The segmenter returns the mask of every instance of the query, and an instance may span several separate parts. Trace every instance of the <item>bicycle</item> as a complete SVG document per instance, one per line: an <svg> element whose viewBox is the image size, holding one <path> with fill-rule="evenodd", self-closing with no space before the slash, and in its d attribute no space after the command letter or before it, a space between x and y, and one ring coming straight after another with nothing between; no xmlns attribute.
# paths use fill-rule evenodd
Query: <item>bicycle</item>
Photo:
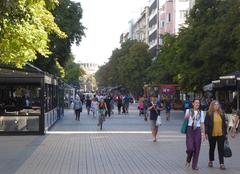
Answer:
<svg viewBox="0 0 240 174"><path fill-rule="evenodd" d="M103 109L100 109L99 112L99 121L98 126L100 126L100 130L102 130L103 123L105 120L105 112L107 112Z"/></svg>

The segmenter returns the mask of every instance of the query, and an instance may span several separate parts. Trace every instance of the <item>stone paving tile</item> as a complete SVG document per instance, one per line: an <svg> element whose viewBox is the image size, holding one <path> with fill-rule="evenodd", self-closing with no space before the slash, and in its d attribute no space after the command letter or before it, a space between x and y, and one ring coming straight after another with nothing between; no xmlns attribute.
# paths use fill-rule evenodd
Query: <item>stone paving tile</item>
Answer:
<svg viewBox="0 0 240 174"><path fill-rule="evenodd" d="M14 156L16 159L20 158L22 162L16 166L12 173L21 174L113 174L170 174L217 174L221 173L226 174L240 174L240 153L239 149L240 139L239 135L235 140L230 139L230 143L233 153L233 157L225 160L227 171L219 171L217 160L214 164L214 168L207 168L208 154L208 143L203 141L199 162L200 170L196 172L184 167L186 154L185 153L185 135L179 133L181 124L182 112L174 112L171 122L166 122L163 118L163 123L159 131L158 142L154 143L152 141L148 123L138 116L134 105L131 109L131 113L127 116L120 116L116 115L107 120L104 124L104 131L100 131L96 126L96 119L89 118L84 111L80 123L74 120L73 114L72 110L66 110L64 119L57 123L52 131L76 131L75 134L51 134L51 131L45 136L41 136L35 139L33 143L29 141L25 143L22 142L25 137L12 137L16 144L18 141L25 153L28 152L28 156L22 159L18 155L19 153L12 154L8 164L0 170L0 174L10 174L11 172L6 173L6 166L10 167ZM146 131L138 133L120 133L114 132L119 130L130 131ZM28 146L34 147L30 152ZM7 144L1 146L0 142L0 147L4 148ZM96 131L94 134L88 131ZM164 113L161 115L164 117ZM2 142L2 136L0 139Z"/></svg>
<svg viewBox="0 0 240 174"><path fill-rule="evenodd" d="M158 143L153 143L151 140L150 134L99 134L67 135L49 135L45 140L32 155L19 169L15 174L30 174L47 173L45 174L70 173L102 174L109 173L153 173L151 174L160 173L178 174L189 173L195 173L189 168L184 168L185 156L185 149L184 136L177 133L172 137L163 136L168 133L163 132L159 135ZM199 173L216 174L220 172L216 161L215 168L211 169L207 168L207 143L205 142L202 146L199 165L200 169ZM227 171L221 171L221 173L239 174L240 169L239 162L239 153L231 158L226 160ZM235 152L240 149L236 147L238 142L232 142L234 145L232 150Z"/></svg>

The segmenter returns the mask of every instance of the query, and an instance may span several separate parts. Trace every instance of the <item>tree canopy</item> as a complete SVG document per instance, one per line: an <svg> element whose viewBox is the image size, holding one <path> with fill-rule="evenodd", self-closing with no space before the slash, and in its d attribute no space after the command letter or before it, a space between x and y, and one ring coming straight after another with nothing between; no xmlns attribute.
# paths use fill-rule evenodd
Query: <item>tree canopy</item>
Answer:
<svg viewBox="0 0 240 174"><path fill-rule="evenodd" d="M51 34L55 34L59 37L63 38L67 36L62 32L54 21L54 17L49 10L58 1L50 0L2 0L0 4L0 63L13 64L21 68L26 62L34 60L37 58L36 55L37 53L43 56L48 57L51 53L48 46L49 42L48 35Z"/></svg>
<svg viewBox="0 0 240 174"><path fill-rule="evenodd" d="M64 78L65 82L77 88L80 88L79 83L79 77L85 75L85 74L84 70L80 68L80 65L74 62L74 58L72 55L71 57L66 64L65 70L65 74Z"/></svg>
<svg viewBox="0 0 240 174"><path fill-rule="evenodd" d="M240 58L239 60L240 52L240 22L239 18L240 12L240 1L236 0L227 1L223 0L197 0L187 19L185 27L181 29L177 36L172 36L168 35L164 36L164 43L161 47L157 59L149 69L149 77L152 81L169 82L175 82L181 85L182 89L197 91L201 90L203 86L218 78L221 75L238 70L240 67Z"/></svg>
<svg viewBox="0 0 240 174"><path fill-rule="evenodd" d="M65 69L67 63L71 58L72 57L71 52L71 45L75 43L75 44L79 45L83 35L84 37L84 31L85 27L82 25L81 21L82 15L82 11L81 4L68 0L59 0L59 4L52 12L55 17L55 21L62 31L64 31L68 37L66 38L61 38L54 36L56 35L51 35L49 36L50 42L50 50L52 53L47 60L44 56L38 55L38 59L34 62L35 65L39 67L45 71L61 76L64 74L60 73L60 69Z"/></svg>
<svg viewBox="0 0 240 174"><path fill-rule="evenodd" d="M115 49L112 54L110 58L108 63L102 66L96 74L97 82L98 80L98 85L102 86L106 86L110 85L114 86L118 85L122 85L126 87L135 95L139 95L142 93L143 85L146 80L146 75L147 69L151 63L150 54L148 50L148 46L144 43L133 40L129 40L122 44L120 49Z"/></svg>

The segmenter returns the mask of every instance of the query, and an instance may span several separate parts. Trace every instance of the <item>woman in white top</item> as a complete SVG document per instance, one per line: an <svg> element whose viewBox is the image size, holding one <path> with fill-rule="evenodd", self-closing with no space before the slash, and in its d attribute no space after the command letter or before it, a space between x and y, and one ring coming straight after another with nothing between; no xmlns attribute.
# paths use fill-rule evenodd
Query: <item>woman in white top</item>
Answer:
<svg viewBox="0 0 240 174"><path fill-rule="evenodd" d="M94 118L97 112L98 104L98 103L96 99L97 98L93 98L91 104L91 110L93 114L93 116Z"/></svg>
<svg viewBox="0 0 240 174"><path fill-rule="evenodd" d="M234 115L231 121L230 131L232 138L235 138L236 136L237 130L239 126L240 118L240 111L237 111Z"/></svg>
<svg viewBox="0 0 240 174"><path fill-rule="evenodd" d="M186 144L187 148L186 153L187 153L186 166L189 167L190 165L191 160L192 162L192 169L194 170L198 170L198 161L202 137L204 141L205 140L204 125L204 112L200 110L200 100L198 99L194 99L192 104L193 106L193 108L191 109L187 109L185 115L185 119L188 119L188 125L186 137Z"/></svg>

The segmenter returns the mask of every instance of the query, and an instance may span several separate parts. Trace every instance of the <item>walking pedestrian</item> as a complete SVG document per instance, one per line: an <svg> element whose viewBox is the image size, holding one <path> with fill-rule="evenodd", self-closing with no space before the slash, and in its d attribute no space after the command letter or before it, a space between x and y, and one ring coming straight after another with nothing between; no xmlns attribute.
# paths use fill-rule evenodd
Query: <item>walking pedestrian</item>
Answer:
<svg viewBox="0 0 240 174"><path fill-rule="evenodd" d="M143 98L139 98L138 107L139 112L139 116L144 115L144 107Z"/></svg>
<svg viewBox="0 0 240 174"><path fill-rule="evenodd" d="M128 114L129 110L130 97L127 95L125 97L124 95L123 102L123 113Z"/></svg>
<svg viewBox="0 0 240 174"><path fill-rule="evenodd" d="M106 112L106 117L108 115L109 118L111 115L111 103L110 105L112 98L109 94L105 99L104 101L105 101L107 109Z"/></svg>
<svg viewBox="0 0 240 174"><path fill-rule="evenodd" d="M172 106L171 108L171 103L170 99L167 99L165 104L166 116L166 120L169 121L170 119L170 114L171 110Z"/></svg>
<svg viewBox="0 0 240 174"><path fill-rule="evenodd" d="M157 104L156 100L152 100L149 105L148 109L150 112L150 120L149 118L152 134L153 138L153 142L156 142L157 141L158 125L156 125L157 118L159 114L161 109L160 108Z"/></svg>
<svg viewBox="0 0 240 174"><path fill-rule="evenodd" d="M91 102L92 102L89 96L87 94L86 105L87 113L89 116L91 107Z"/></svg>
<svg viewBox="0 0 240 174"><path fill-rule="evenodd" d="M73 108L75 112L76 120L80 121L80 114L82 111L82 103L79 96L78 95L74 101L74 105Z"/></svg>
<svg viewBox="0 0 240 174"><path fill-rule="evenodd" d="M188 94L186 97L186 100L184 100L183 105L184 115L186 112L186 110L191 108L192 106L190 105L192 105L190 100L190 96Z"/></svg>
<svg viewBox="0 0 240 174"><path fill-rule="evenodd" d="M231 137L234 138L236 137L237 131L239 129L240 115L240 111L237 111L234 115L231 121L232 122L232 126L231 124L230 129Z"/></svg>
<svg viewBox="0 0 240 174"><path fill-rule="evenodd" d="M122 97L119 95L117 98L117 103L118 111L118 115L122 114L121 113L122 105Z"/></svg>
<svg viewBox="0 0 240 174"><path fill-rule="evenodd" d="M114 105L115 103L113 97L112 97L110 101L110 110L111 114L114 114Z"/></svg>
<svg viewBox="0 0 240 174"><path fill-rule="evenodd" d="M184 166L189 167L191 162L192 160L192 169L194 170L198 170L198 160L200 151L201 143L202 139L205 140L204 117L204 112L200 110L200 100L198 99L194 99L192 104L193 106L193 108L191 109L187 109L185 115L185 119L188 119L188 126L186 136L186 144L187 148L186 152L187 154L186 165Z"/></svg>
<svg viewBox="0 0 240 174"><path fill-rule="evenodd" d="M213 167L214 155L215 147L217 143L218 149L218 155L219 159L220 167L221 170L225 170L224 161L224 142L227 137L227 126L224 113L223 112L218 101L217 100L213 100L215 101L212 101L209 107L208 111L206 115L205 122L205 127L206 137L208 138L209 144L209 160L208 165L209 167Z"/></svg>
<svg viewBox="0 0 240 174"><path fill-rule="evenodd" d="M91 110L94 118L96 116L97 112L98 103L96 98L93 98L91 104Z"/></svg>
<svg viewBox="0 0 240 174"><path fill-rule="evenodd" d="M150 102L145 96L144 99L144 120L147 121L148 115L148 107Z"/></svg>
<svg viewBox="0 0 240 174"><path fill-rule="evenodd" d="M99 117L97 126L103 125L102 124L102 122L105 121L106 114L105 114L107 110L107 106L103 98L99 100L101 101L100 102L98 107L99 113Z"/></svg>

